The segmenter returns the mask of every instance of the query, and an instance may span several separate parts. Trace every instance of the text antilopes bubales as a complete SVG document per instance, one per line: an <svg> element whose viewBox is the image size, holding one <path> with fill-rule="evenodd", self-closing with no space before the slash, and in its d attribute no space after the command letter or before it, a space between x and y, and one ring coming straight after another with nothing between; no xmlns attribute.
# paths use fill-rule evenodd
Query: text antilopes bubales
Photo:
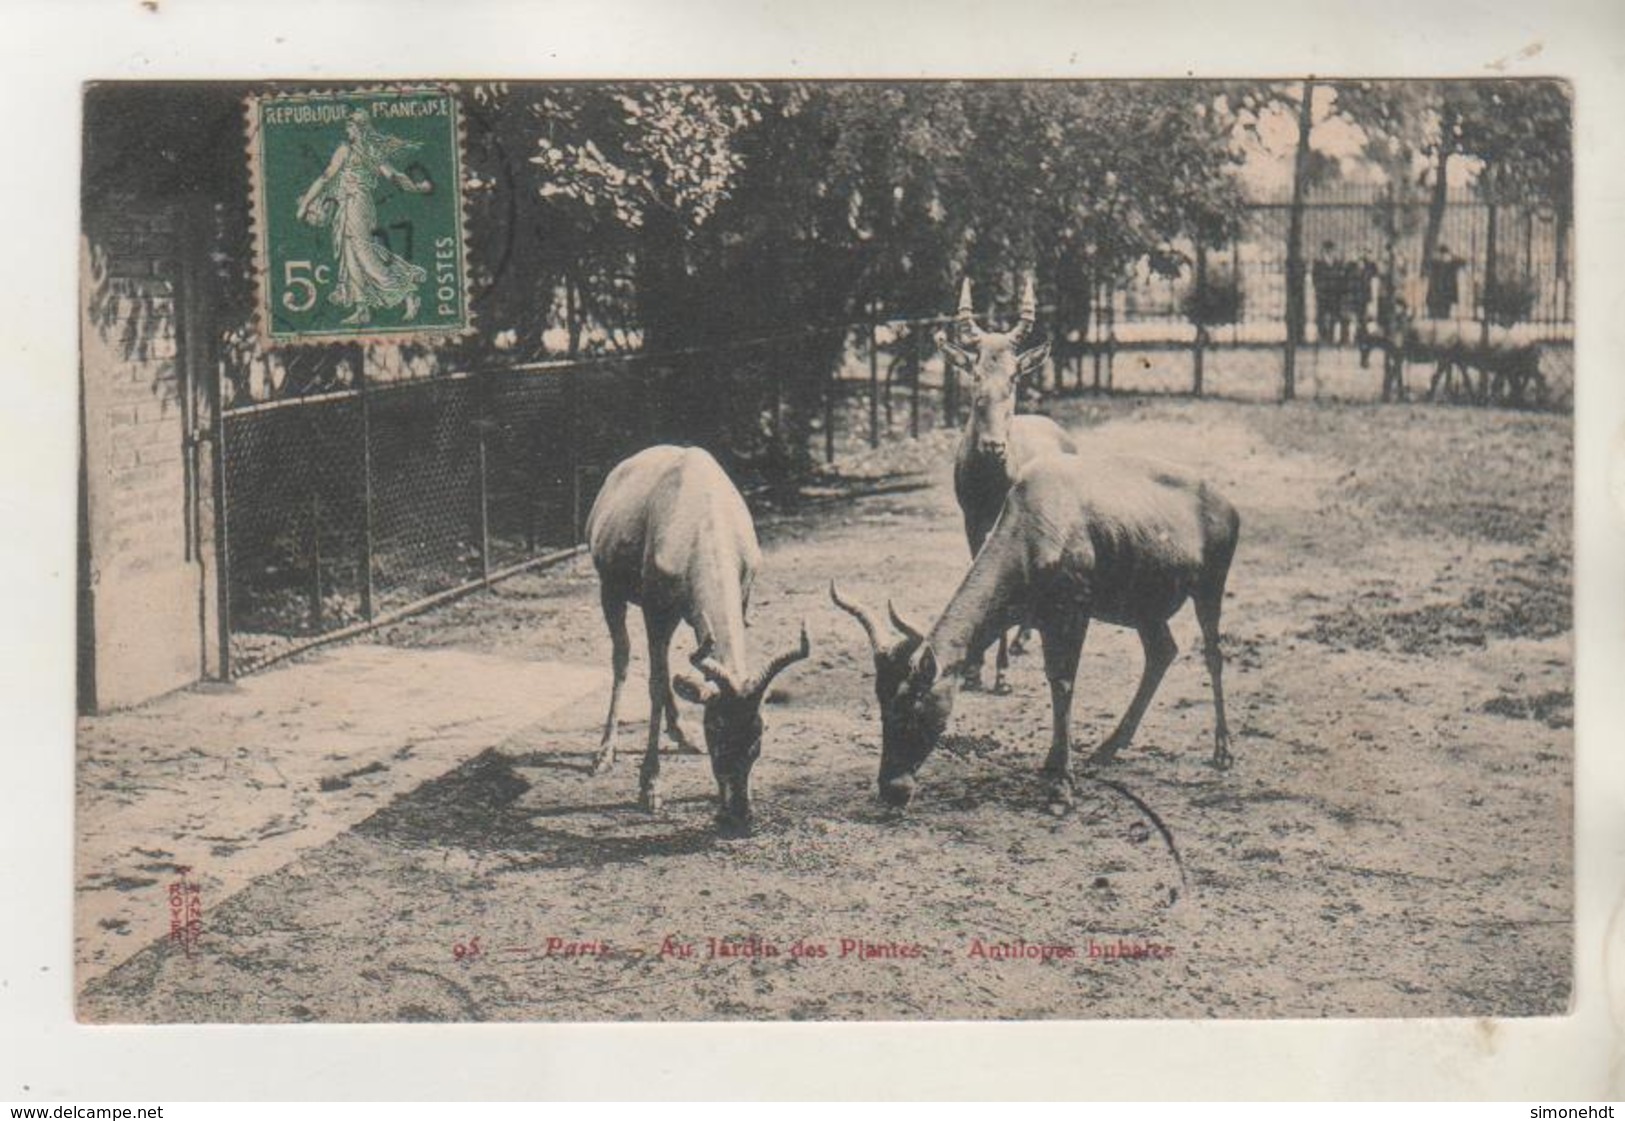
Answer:
<svg viewBox="0 0 1625 1121"><path fill-rule="evenodd" d="M972 558L976 556L992 528L1015 477L1027 463L1046 453L1076 451L1075 442L1049 417L1014 414L1020 382L1040 371L1050 350L1047 343L1022 350L1036 319L1036 295L1031 279L1026 282L1017 325L1005 334L982 331L974 320L970 280L964 280L952 337L941 341L947 360L972 381L973 405L956 453L954 482ZM997 636L995 692L1004 692L1008 659L1006 637L1002 630ZM964 670L967 686L979 685L983 650L973 650Z"/></svg>
<svg viewBox="0 0 1625 1121"><path fill-rule="evenodd" d="M658 746L663 712L679 745L687 746L678 724L668 665L669 644L678 623L687 621L700 644L691 660L704 679L676 677L676 691L704 708L704 732L720 800L719 824L738 829L748 825L750 816L749 776L761 749L760 705L770 683L785 667L809 655L805 626L798 646L774 658L759 673L750 673L744 619L760 554L752 519L743 499L716 461L701 449L656 446L630 457L611 470L589 514L586 533L601 583L602 606L613 644L613 689L595 773L613 764L618 705L630 656L625 614L628 603L642 607L649 648L650 727L640 778L640 805L650 813L660 810Z"/></svg>
<svg viewBox="0 0 1625 1121"><path fill-rule="evenodd" d="M873 650L883 738L878 790L884 802L906 806L916 787L915 775L948 725L962 665L997 632L1029 617L1039 629L1052 703L1052 744L1043 770L1051 778L1051 800L1064 805L1071 802L1069 718L1078 663L1090 619L1136 628L1144 646L1145 663L1138 689L1115 731L1093 752L1090 763L1106 763L1127 746L1177 649L1167 622L1190 598L1201 628L1216 712L1214 766L1227 767L1231 760L1223 697L1219 623L1226 578L1238 538L1239 518L1234 508L1209 485L1177 468L1148 461L1053 454L1031 462L1010 492L999 518L967 576L927 635L888 608L890 627L872 610L843 598L832 584L831 598L864 626Z"/></svg>

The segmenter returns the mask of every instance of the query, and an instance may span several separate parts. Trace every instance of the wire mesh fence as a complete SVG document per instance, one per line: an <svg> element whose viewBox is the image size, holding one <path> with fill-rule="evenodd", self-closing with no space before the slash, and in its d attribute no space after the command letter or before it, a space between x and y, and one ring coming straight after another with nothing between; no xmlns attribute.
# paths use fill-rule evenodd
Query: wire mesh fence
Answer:
<svg viewBox="0 0 1625 1121"><path fill-rule="evenodd" d="M371 356L360 355L350 387L312 389L286 373L277 379L285 397L228 407L220 419L229 643L227 674L248 672L321 642L379 623L573 549L582 541L591 504L611 467L638 449L663 440L699 444L715 451L743 483L783 475L788 417L795 403L778 374L786 365L780 339L761 339L684 355L610 357L402 377L390 366L374 381Z"/></svg>

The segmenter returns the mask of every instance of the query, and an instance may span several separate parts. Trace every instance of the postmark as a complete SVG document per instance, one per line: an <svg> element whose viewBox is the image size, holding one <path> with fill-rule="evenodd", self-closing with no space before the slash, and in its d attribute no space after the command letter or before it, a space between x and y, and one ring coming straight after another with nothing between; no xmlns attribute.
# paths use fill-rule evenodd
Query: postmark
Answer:
<svg viewBox="0 0 1625 1121"><path fill-rule="evenodd" d="M249 97L248 114L259 332L268 347L362 341L433 341L457 337L472 330L462 191L462 133L458 98L448 85L417 85L362 90L276 93Z"/></svg>

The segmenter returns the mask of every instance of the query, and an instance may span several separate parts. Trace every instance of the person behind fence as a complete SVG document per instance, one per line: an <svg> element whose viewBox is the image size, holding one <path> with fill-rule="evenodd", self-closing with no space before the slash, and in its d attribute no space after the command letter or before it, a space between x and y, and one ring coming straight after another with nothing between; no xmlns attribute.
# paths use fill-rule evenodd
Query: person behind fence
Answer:
<svg viewBox="0 0 1625 1121"><path fill-rule="evenodd" d="M1350 284L1347 310L1354 323L1354 340L1360 351L1361 368L1368 367L1372 340L1373 317L1381 297L1378 283L1379 269L1369 249L1364 249L1357 260L1350 263Z"/></svg>
<svg viewBox="0 0 1625 1121"><path fill-rule="evenodd" d="M1428 268L1427 310L1430 319L1449 319L1459 299L1459 273L1465 264L1464 260L1454 255L1447 245L1440 244Z"/></svg>
<svg viewBox="0 0 1625 1121"><path fill-rule="evenodd" d="M344 324L369 323L373 308L391 308L404 303L403 320L414 320L420 305L418 289L427 278L427 270L402 258L373 238L378 218L373 193L380 179L386 179L405 191L421 194L433 189L429 181L418 182L391 166L390 160L419 146L415 143L379 132L364 109L352 111L346 125L346 141L340 142L323 173L311 184L298 203L297 216L309 225L330 227L338 279L329 298L335 303L352 309Z"/></svg>
<svg viewBox="0 0 1625 1121"><path fill-rule="evenodd" d="M1341 314L1343 276L1342 263L1336 253L1334 241L1327 240L1322 243L1319 254L1311 266L1311 277L1315 296L1317 344L1335 342L1333 335Z"/></svg>

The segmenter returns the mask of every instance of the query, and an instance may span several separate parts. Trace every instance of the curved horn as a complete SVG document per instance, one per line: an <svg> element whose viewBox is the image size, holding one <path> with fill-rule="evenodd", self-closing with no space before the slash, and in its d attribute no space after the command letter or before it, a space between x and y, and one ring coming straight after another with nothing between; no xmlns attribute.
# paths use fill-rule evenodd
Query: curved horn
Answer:
<svg viewBox="0 0 1625 1121"><path fill-rule="evenodd" d="M715 659L712 652L714 647L713 640L708 637L690 657L690 662L706 679L736 695L741 692L736 681L727 667Z"/></svg>
<svg viewBox="0 0 1625 1121"><path fill-rule="evenodd" d="M960 345L964 346L973 345L981 339L982 333L975 321L972 300L971 280L967 276L962 283L960 299L955 318L955 334Z"/></svg>
<svg viewBox="0 0 1625 1121"><path fill-rule="evenodd" d="M846 600L841 596L832 580L829 587L830 597L835 606L852 616L862 625L873 648L877 652L882 649L881 634L881 623L873 611L859 603Z"/></svg>
<svg viewBox="0 0 1625 1121"><path fill-rule="evenodd" d="M1012 346L1019 346L1026 338L1035 323L1037 305L1034 278L1029 274L1025 280L1017 325L1008 333Z"/></svg>
<svg viewBox="0 0 1625 1121"><path fill-rule="evenodd" d="M780 654L767 664L751 682L745 691L747 695L759 696L765 693L766 689L777 675L790 665L806 658L810 655L810 644L806 628L805 621L802 622L798 645Z"/></svg>
<svg viewBox="0 0 1625 1121"><path fill-rule="evenodd" d="M924 634L920 629L901 617L889 599L887 605L888 614L894 628L911 640L919 642L924 640Z"/></svg>

